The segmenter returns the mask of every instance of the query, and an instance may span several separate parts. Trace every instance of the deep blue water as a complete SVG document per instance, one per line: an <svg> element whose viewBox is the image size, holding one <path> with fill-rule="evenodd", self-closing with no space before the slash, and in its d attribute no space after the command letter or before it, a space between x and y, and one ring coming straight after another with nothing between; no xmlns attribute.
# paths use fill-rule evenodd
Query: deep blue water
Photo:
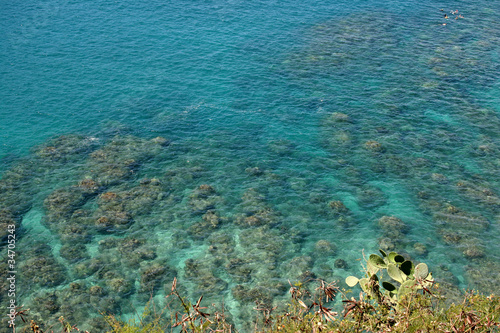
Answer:
<svg viewBox="0 0 500 333"><path fill-rule="evenodd" d="M45 318L63 316L99 332L97 321L85 322L98 310L131 315L131 305L145 304L151 292L160 304L174 275L192 298L204 293L208 300L223 300L238 326L255 316L251 309L255 300L269 304L287 298L287 280L300 280L308 276L341 281L350 274L361 275L358 259L381 248L401 252L415 260L428 263L436 278L451 290L474 288L487 292L500 291L500 191L500 60L500 3L489 1L463 2L439 1L213 1L83 2L49 0L44 2L18 1L0 3L0 216L2 225L17 224L18 303L25 303ZM2 266L7 264L7 251L2 250ZM70 316L70 306L82 308ZM1 294L2 308L8 296Z"/></svg>

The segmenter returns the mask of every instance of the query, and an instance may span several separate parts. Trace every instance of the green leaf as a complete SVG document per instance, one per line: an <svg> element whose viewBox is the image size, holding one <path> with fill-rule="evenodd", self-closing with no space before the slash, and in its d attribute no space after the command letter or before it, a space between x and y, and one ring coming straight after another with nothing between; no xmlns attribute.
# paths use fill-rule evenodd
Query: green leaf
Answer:
<svg viewBox="0 0 500 333"><path fill-rule="evenodd" d="M416 289L416 281L414 280L408 280L402 284L399 289L398 293L398 297L400 300L403 296L415 291Z"/></svg>
<svg viewBox="0 0 500 333"><path fill-rule="evenodd" d="M426 278L424 283L421 285L424 287L429 288L433 285L434 279L432 277L432 273L429 273L429 274Z"/></svg>
<svg viewBox="0 0 500 333"><path fill-rule="evenodd" d="M367 263L367 271L369 276L370 276L377 273L379 270L379 268L375 266L369 261Z"/></svg>
<svg viewBox="0 0 500 333"><path fill-rule="evenodd" d="M371 296L372 295L372 291L370 289L369 285L370 283L368 278L363 278L359 280L359 283L361 287L364 292Z"/></svg>
<svg viewBox="0 0 500 333"><path fill-rule="evenodd" d="M350 287L354 287L359 281L360 280L356 277L352 276L348 276L345 280L346 284Z"/></svg>
<svg viewBox="0 0 500 333"><path fill-rule="evenodd" d="M386 256L387 258L387 256L386 252L381 249L379 249L379 251L385 259Z"/></svg>
<svg viewBox="0 0 500 333"><path fill-rule="evenodd" d="M405 261L404 257L398 254L399 255L397 255L394 257L394 261L398 263L403 263Z"/></svg>
<svg viewBox="0 0 500 333"><path fill-rule="evenodd" d="M415 268L415 270L414 275L416 279L425 279L429 274L427 265L424 263L419 263Z"/></svg>
<svg viewBox="0 0 500 333"><path fill-rule="evenodd" d="M394 264L390 263L388 266L387 271L389 276L396 281L400 283L401 283L405 282L406 278L406 275Z"/></svg>
<svg viewBox="0 0 500 333"><path fill-rule="evenodd" d="M386 264L383 259L379 256L375 254L370 254L368 262L370 263L374 266L378 268L386 268Z"/></svg>
<svg viewBox="0 0 500 333"><path fill-rule="evenodd" d="M412 275L412 271L414 267L413 263L411 261L407 260L403 262L400 267L401 271L408 276L410 276Z"/></svg>
<svg viewBox="0 0 500 333"><path fill-rule="evenodd" d="M396 290L396 287L392 284L388 282L384 282L386 281L382 282L382 286L387 290L389 291L393 291Z"/></svg>
<svg viewBox="0 0 500 333"><path fill-rule="evenodd" d="M395 252L390 252L388 256L387 257L389 263L395 263L395 262L394 258L399 255Z"/></svg>

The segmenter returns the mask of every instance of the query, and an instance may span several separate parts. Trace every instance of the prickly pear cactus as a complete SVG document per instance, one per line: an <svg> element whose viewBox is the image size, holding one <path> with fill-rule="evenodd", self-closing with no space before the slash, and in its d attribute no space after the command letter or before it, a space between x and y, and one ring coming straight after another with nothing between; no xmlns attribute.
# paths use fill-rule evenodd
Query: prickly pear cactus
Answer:
<svg viewBox="0 0 500 333"><path fill-rule="evenodd" d="M366 274L364 278L359 279L353 276L347 277L345 281L349 287L354 287L359 283L361 288L369 298L374 299L378 301L383 300L393 305L394 309L398 312L400 303L404 297L410 294L415 293L419 290L430 288L434 281L431 273L429 273L428 266L424 263L420 263L416 266L409 260L405 260L405 258L395 252L391 252L387 255L383 250L379 250L383 257L376 254L370 255L367 261ZM383 270L387 270L387 275L391 278L392 282L388 281L379 281L378 273ZM381 291L380 285L385 290Z"/></svg>

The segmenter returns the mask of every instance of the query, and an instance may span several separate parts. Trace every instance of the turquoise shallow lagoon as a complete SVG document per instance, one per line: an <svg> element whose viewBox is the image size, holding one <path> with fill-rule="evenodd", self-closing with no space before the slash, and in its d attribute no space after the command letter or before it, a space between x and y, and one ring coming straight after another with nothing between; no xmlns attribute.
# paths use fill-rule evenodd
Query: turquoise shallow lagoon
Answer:
<svg viewBox="0 0 500 333"><path fill-rule="evenodd" d="M185 293L194 299L203 293L207 303L222 301L237 326L245 332L254 316L255 301L270 307L288 298L288 281L305 281L313 277L339 281L360 273L359 258L383 248L426 263L451 298L466 287L492 293L500 291L500 81L500 3L480 0L473 3L442 1L253 1L166 1L131 2L49 0L4 3L0 6L2 39L0 46L0 215L2 246L0 266L7 272L7 225L16 224L17 302L31 308L34 318L65 318L94 333L104 330L99 311L131 316L152 297L161 305L175 276ZM9 299L6 293L0 295L3 312Z"/></svg>

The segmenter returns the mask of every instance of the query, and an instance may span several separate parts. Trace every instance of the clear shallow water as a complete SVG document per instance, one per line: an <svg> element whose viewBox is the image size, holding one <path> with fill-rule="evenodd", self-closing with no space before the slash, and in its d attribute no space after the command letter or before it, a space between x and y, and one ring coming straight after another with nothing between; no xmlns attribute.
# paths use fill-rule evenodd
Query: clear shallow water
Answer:
<svg viewBox="0 0 500 333"><path fill-rule="evenodd" d="M203 292L207 301L223 299L239 328L252 317L254 301L270 303L287 298L287 279L298 280L312 273L321 278L341 280L360 271L356 259L381 247L395 250L429 264L438 279L457 288L477 288L489 292L499 291L499 136L499 40L498 5L480 1L475 4L379 2L222 2L74 3L70 1L3 4L1 29L6 37L0 48L0 137L2 221L18 221L19 300L47 317L64 316L82 324L96 309L130 315L132 304L144 304L152 291L159 301L175 275L193 298ZM465 17L456 19L449 11L457 9ZM70 306L82 308L70 316Z"/></svg>

